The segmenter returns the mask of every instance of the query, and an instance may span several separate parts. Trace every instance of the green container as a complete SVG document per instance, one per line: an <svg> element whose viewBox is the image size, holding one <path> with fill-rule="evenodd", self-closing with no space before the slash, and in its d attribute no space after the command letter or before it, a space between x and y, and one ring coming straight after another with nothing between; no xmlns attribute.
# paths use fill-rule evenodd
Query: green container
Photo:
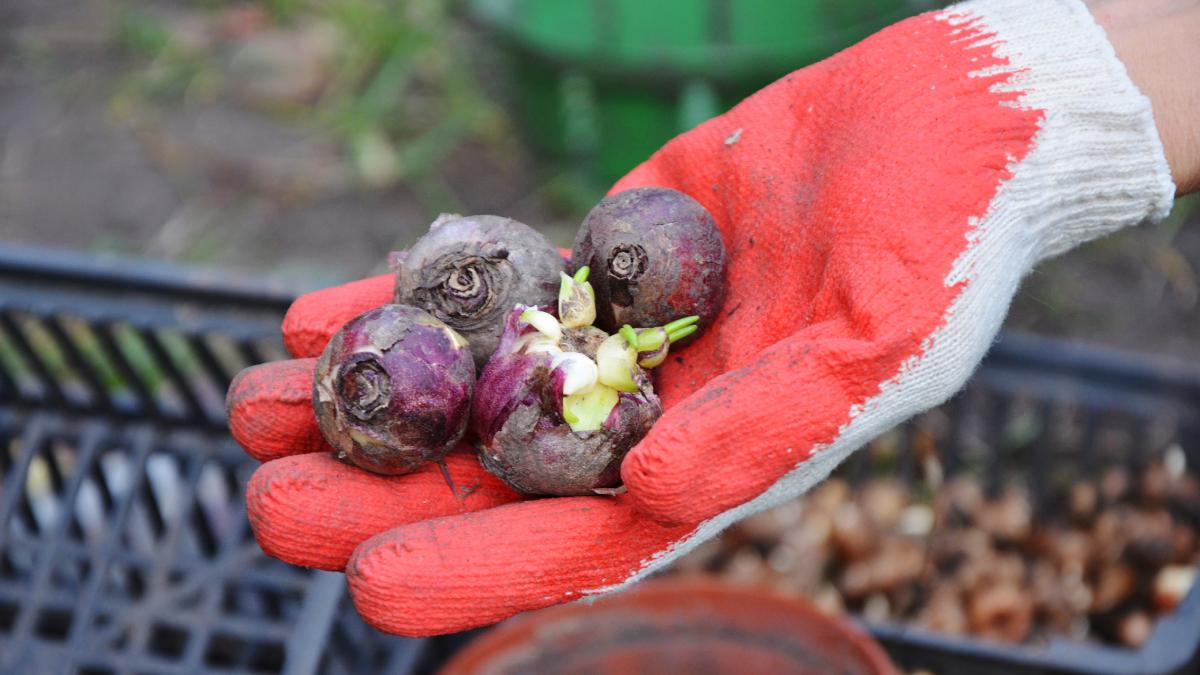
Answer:
<svg viewBox="0 0 1200 675"><path fill-rule="evenodd" d="M468 0L472 16L496 32L510 48L521 117L533 145L552 157L585 162L603 180L611 182L630 170L670 138L723 111L762 86L791 71L819 60L914 12L914 0Z"/></svg>

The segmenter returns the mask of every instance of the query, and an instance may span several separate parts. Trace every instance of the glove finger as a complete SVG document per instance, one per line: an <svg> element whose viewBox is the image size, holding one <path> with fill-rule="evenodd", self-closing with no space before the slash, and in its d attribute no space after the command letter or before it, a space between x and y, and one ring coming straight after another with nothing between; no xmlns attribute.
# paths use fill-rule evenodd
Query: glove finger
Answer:
<svg viewBox="0 0 1200 675"><path fill-rule="evenodd" d="M338 286L312 292L298 297L288 310L282 323L283 342L291 355L298 358L319 356L332 336L347 322L362 313L392 301L394 290L394 275L386 274L354 281Z"/></svg>
<svg viewBox="0 0 1200 675"><path fill-rule="evenodd" d="M240 372L231 384L226 400L227 413L230 430L234 438L251 456L260 461L266 461L285 456L331 450L318 428L312 405L312 394L315 357L266 363L250 367Z"/></svg>
<svg viewBox="0 0 1200 675"><path fill-rule="evenodd" d="M631 498L648 517L663 524L698 523L756 498L788 472L798 472L787 487L790 495L799 494L824 477L851 451L911 415L948 397L962 382L937 381L938 390L910 386L904 399L872 410L871 434L845 435L847 427L920 348L906 340L854 338L839 321L815 324L763 351L755 362L721 375L670 408L622 463L622 476Z"/></svg>
<svg viewBox="0 0 1200 675"><path fill-rule="evenodd" d="M336 460L332 454L321 453L280 458L259 466L247 485L246 498L248 517L263 552L291 564L337 571L343 570L354 548L371 536L395 527L432 518L489 508L521 499L520 495L483 470L469 447L463 445L464 452L452 452L445 460L458 494L452 492L438 466L430 463L411 475L389 476L373 474Z"/></svg>
<svg viewBox="0 0 1200 675"><path fill-rule="evenodd" d="M345 571L354 604L368 623L385 632L411 636L427 636L453 632L490 624L521 612L601 593L630 580L676 543L694 531L694 527L666 528L645 521L625 498L575 497L534 500L403 526L372 537L355 550Z"/></svg>

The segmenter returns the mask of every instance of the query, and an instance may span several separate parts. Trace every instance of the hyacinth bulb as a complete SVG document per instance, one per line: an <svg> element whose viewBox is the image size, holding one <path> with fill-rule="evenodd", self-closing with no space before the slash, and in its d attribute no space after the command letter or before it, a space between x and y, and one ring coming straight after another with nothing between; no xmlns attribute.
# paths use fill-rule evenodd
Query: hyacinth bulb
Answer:
<svg viewBox="0 0 1200 675"><path fill-rule="evenodd" d="M314 378L313 405L321 432L342 458L366 470L387 475L412 472L428 461L439 461L462 438L468 423L471 400L475 385L475 366L466 339L429 313L410 306L391 304L367 312L350 321L331 339L318 361Z"/></svg>
<svg viewBox="0 0 1200 675"><path fill-rule="evenodd" d="M677 317L695 315L703 325L711 325L724 299L726 254L725 246L711 214L699 203L687 195L674 190L654 187L627 190L607 197L598 203L586 217L576 238L572 255L573 264L590 267L597 311L596 325L612 333L625 323L634 326L653 326L666 324Z"/></svg>
<svg viewBox="0 0 1200 675"><path fill-rule="evenodd" d="M492 215L466 216L443 214L430 226L430 230L409 249L392 255L392 265L396 273L395 302L425 309L466 338L477 366L482 367L495 351L508 311L517 304L532 306L553 304L559 289L559 276L566 267L558 249L543 235L519 221Z"/></svg>
<svg viewBox="0 0 1200 675"><path fill-rule="evenodd" d="M588 271L585 267L573 276L562 275L558 308L517 307L509 313L496 353L480 374L472 409L472 421L483 467L525 494L566 496L602 493L620 485L620 464L628 451L642 439L663 411L654 391L646 368L638 364L642 354L665 352L672 335L678 341L695 330L696 316L678 322L671 328L637 330L629 327L611 336L589 324L595 315L594 294L587 281ZM639 346L641 335L647 335L646 350Z"/></svg>

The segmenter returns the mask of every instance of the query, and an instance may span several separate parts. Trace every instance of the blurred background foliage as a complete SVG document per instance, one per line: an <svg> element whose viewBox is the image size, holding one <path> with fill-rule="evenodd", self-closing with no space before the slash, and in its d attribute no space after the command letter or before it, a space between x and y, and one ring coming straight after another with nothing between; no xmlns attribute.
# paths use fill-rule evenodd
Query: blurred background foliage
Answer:
<svg viewBox="0 0 1200 675"><path fill-rule="evenodd" d="M357 179L370 188L386 188L405 181L414 184L433 208L457 208L454 191L437 176L437 169L455 149L473 141L503 148L509 134L509 121L503 110L481 90L465 28L451 13L452 5L441 0L337 0L329 2L270 0L259 3L229 5L198 0L191 11L167 15L140 4L122 4L117 15L115 41L122 51L142 62L132 70L112 102L122 115L134 115L151 106L200 105L225 98L336 139Z"/></svg>
<svg viewBox="0 0 1200 675"><path fill-rule="evenodd" d="M7 0L0 4L0 239L114 254L167 258L312 288L386 270L387 252L410 245L441 211L497 213L540 227L559 245L569 246L580 218L615 178L676 132L718 112L779 74L853 41L902 15L936 4L926 0L885 0L730 3L678 0L653 5L666 18L661 26L639 20L636 12L651 5L623 0L560 3L519 0ZM1008 326L1137 349L1200 356L1197 266L1200 262L1200 209L1195 199L1180 201L1168 224L1119 233L1036 269L1015 302ZM565 15L585 29L556 30Z"/></svg>

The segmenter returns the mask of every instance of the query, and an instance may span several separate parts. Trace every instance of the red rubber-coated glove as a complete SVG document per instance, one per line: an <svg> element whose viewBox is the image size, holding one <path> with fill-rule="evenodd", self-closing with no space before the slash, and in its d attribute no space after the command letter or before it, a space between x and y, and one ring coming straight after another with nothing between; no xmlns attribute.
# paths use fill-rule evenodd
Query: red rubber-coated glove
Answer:
<svg viewBox="0 0 1200 675"><path fill-rule="evenodd" d="M941 402L962 385L988 348L1022 276L1038 261L1115 229L1164 216L1175 193L1147 101L1134 88L1104 35L1079 0L978 0L900 23L821 63L789 75L729 112L672 141L613 190L653 184L683 190L704 204L719 222L729 253L728 296L719 322L658 369L657 387L668 411L623 464L626 496L521 500L482 471L466 449L449 459L456 483L479 487L459 504L432 469L410 476L383 479L331 461L308 408L312 360L269 364L247 372L230 390L231 428L253 455L268 460L250 482L247 504L257 537L265 551L291 563L346 571L353 599L367 621L388 632L423 636L487 624L515 613L613 590L661 567L730 523L804 492L856 448L907 417ZM391 280L383 276L301 298L284 321L285 338L296 357L313 357L343 321L390 298Z"/></svg>

